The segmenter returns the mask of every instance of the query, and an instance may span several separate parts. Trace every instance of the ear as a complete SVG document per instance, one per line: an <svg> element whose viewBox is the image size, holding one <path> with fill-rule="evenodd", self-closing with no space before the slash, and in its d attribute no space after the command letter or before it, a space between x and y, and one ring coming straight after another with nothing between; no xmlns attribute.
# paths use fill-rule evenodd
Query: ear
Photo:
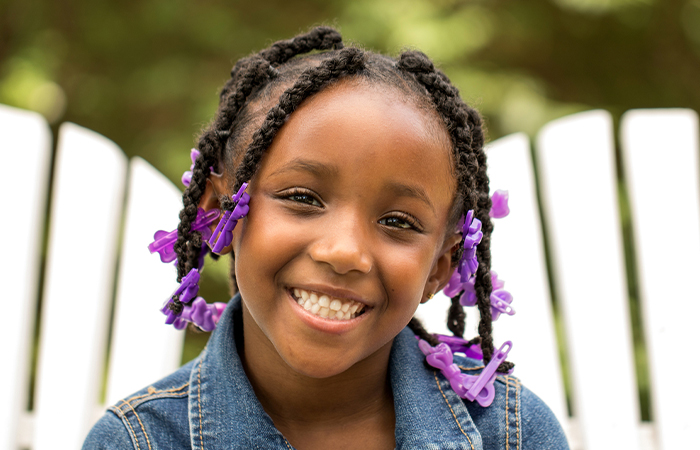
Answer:
<svg viewBox="0 0 700 450"><path fill-rule="evenodd" d="M448 283L454 271L452 264L452 256L461 241L461 234L455 234L447 237L444 242L439 255L434 264L431 272L427 281L421 303L425 303L435 294L443 289Z"/></svg>
<svg viewBox="0 0 700 450"><path fill-rule="evenodd" d="M221 209L220 197L226 193L226 181L221 173L219 174L212 171L207 179L205 190L199 202L198 207L208 211L212 209ZM219 222L220 218L209 225L209 227L212 232L215 230ZM230 245L219 254L225 254L231 251Z"/></svg>

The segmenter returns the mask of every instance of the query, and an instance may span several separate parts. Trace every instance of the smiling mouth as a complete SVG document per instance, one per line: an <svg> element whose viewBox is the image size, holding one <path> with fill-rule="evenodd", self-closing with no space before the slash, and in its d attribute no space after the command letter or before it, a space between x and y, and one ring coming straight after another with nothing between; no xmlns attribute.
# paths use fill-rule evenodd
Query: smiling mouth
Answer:
<svg viewBox="0 0 700 450"><path fill-rule="evenodd" d="M350 320L363 314L366 310L366 305L353 300L333 297L328 295L302 289L294 288L291 293L296 302L309 313L319 317L334 320Z"/></svg>

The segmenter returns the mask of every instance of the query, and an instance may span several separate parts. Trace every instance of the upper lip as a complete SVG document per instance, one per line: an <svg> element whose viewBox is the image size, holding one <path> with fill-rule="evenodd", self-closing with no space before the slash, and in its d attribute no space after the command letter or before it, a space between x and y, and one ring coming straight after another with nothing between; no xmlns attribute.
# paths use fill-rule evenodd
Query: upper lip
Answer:
<svg viewBox="0 0 700 450"><path fill-rule="evenodd" d="M321 294L325 294L331 297L353 300L366 306L371 307L364 296L354 291L339 287L319 284L306 284L290 285L290 290L298 289L315 292Z"/></svg>

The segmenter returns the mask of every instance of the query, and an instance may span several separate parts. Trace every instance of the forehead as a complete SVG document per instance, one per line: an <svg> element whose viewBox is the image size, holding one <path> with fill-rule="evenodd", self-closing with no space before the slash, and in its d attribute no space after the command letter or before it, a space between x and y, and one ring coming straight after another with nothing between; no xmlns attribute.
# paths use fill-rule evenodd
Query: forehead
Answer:
<svg viewBox="0 0 700 450"><path fill-rule="evenodd" d="M299 109L291 114L286 124L281 128L268 151L261 167L261 175L272 173L300 159L317 161L335 170L337 179L359 181L375 186L380 180L409 181L427 186L425 190L437 197L447 197L450 204L455 188L449 135L435 112L418 106L397 89L351 81L346 81L330 87L305 101Z"/></svg>

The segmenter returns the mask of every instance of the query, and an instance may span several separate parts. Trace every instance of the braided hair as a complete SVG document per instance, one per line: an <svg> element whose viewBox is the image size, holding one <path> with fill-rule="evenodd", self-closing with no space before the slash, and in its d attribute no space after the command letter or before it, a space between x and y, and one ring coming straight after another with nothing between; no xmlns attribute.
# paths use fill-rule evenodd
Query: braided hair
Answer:
<svg viewBox="0 0 700 450"><path fill-rule="evenodd" d="M197 145L200 155L194 164L190 185L184 192L177 239L174 248L177 255L178 283L192 268L198 268L202 242L201 234L191 229L212 168L235 174L228 187L235 192L258 171L264 154L289 116L308 98L342 79L360 79L398 89L419 106L436 112L441 119L451 139L452 157L457 185L454 211L450 222L455 225L463 213L472 208L482 224L483 238L477 249L478 267L475 280L475 289L480 316L479 337L471 342L480 342L486 365L494 354L490 300L492 288L490 274L490 238L493 227L489 214L491 208L482 123L478 112L465 104L445 74L436 68L426 55L417 51L406 51L397 60L354 47L344 47L340 34L330 27L317 27L309 32L288 40L276 42L271 47L237 62L231 71L231 77L221 90L219 108L212 122L200 137ZM465 326L465 312L456 296L451 302L447 322L448 327L456 336L463 337ZM438 342L414 317L408 325L416 335L434 345ZM463 250L461 244L452 256L452 266L456 266ZM512 363L505 362L497 369L503 373L512 368ZM236 290L234 267L232 263L231 280Z"/></svg>

